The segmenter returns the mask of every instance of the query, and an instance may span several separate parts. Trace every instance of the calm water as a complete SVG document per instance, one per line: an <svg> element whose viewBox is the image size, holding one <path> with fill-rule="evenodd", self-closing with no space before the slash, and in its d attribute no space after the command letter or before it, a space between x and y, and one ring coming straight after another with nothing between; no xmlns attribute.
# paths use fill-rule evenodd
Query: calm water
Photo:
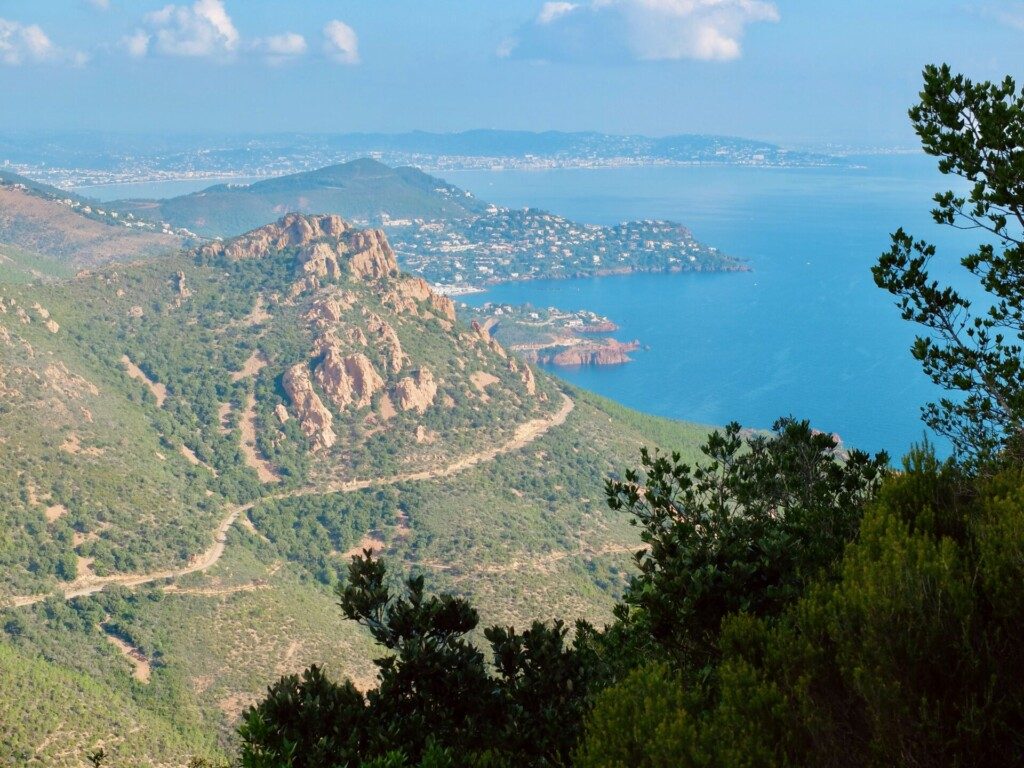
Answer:
<svg viewBox="0 0 1024 768"><path fill-rule="evenodd" d="M257 179L253 177L228 177L224 178L180 179L139 183L116 183L75 187L74 191L81 195L103 202L133 198L156 199L173 197L199 191L220 183L247 184Z"/></svg>
<svg viewBox="0 0 1024 768"><path fill-rule="evenodd" d="M818 428L839 433L847 444L900 456L925 433L918 409L938 392L908 353L914 329L900 319L889 295L875 287L869 269L888 244L888 234L900 226L936 242L947 257L936 272L955 277L955 258L972 245L970 236L936 227L929 215L931 194L949 186L928 157L858 158L866 169L809 169L673 168L508 172L449 172L445 177L481 197L508 206L539 206L585 222L609 223L638 218L670 218L690 226L699 239L748 260L754 271L746 274L690 275L642 275L504 285L466 299L476 304L490 300L574 309L589 308L608 315L621 326L620 339L638 339L648 347L625 366L555 370L563 378L642 411L715 425L735 420L752 427L769 427L775 418L789 414L809 419Z"/></svg>

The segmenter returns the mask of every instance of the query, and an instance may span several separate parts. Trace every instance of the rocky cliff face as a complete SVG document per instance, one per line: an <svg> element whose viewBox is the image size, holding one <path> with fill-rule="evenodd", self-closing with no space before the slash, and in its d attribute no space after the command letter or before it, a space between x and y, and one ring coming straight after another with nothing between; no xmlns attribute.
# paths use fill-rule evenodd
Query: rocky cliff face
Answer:
<svg viewBox="0 0 1024 768"><path fill-rule="evenodd" d="M315 380L330 400L340 411L349 407L362 408L370 405L374 394L384 388L384 381L368 358L362 353L343 355L339 349L333 347L328 349L323 359L314 371Z"/></svg>
<svg viewBox="0 0 1024 768"><path fill-rule="evenodd" d="M570 346L527 351L523 353L524 357L533 362L562 366L607 365L623 364L630 361L629 353L639 348L639 341L621 342L611 339L598 342L584 342Z"/></svg>
<svg viewBox="0 0 1024 768"><path fill-rule="evenodd" d="M525 363L519 364L514 356L507 357L507 366L509 371L513 373L518 373L523 382L524 391L528 395L532 396L536 394L536 380L532 370L528 364Z"/></svg>
<svg viewBox="0 0 1024 768"><path fill-rule="evenodd" d="M502 358L506 358L507 354L504 348L494 339L490 335L489 331L474 320L471 326L473 331L481 341L483 341L488 347Z"/></svg>
<svg viewBox="0 0 1024 768"><path fill-rule="evenodd" d="M384 295L384 302L395 308L397 312L415 315L420 315L420 305L425 303L429 309L452 324L456 320L455 305L449 297L440 295L434 292L426 281L418 277L404 277L389 291Z"/></svg>
<svg viewBox="0 0 1024 768"><path fill-rule="evenodd" d="M264 257L272 253L295 247L305 246L326 238L338 239L351 228L341 217L332 215L318 216L307 216L299 214L289 214L277 222L260 227L226 243L216 242L203 246L200 250L201 255L211 257L223 255L232 260Z"/></svg>
<svg viewBox="0 0 1024 768"><path fill-rule="evenodd" d="M393 374L401 371L406 361L406 357L403 353L400 340L395 329L378 315L370 313L367 319L367 329L387 356L389 363L389 369ZM363 344L369 343L364 337Z"/></svg>
<svg viewBox="0 0 1024 768"><path fill-rule="evenodd" d="M304 434L309 438L314 450L329 448L336 442L336 435L332 428L333 416L320 399L313 387L308 368L305 364L301 363L289 368L282 379L282 385L291 402Z"/></svg>
<svg viewBox="0 0 1024 768"><path fill-rule="evenodd" d="M396 277L399 272L394 253L383 231L378 229L356 231L349 239L347 244L352 254L350 258L351 270L354 277L366 280L379 280L386 277Z"/></svg>
<svg viewBox="0 0 1024 768"><path fill-rule="evenodd" d="M411 376L401 379L395 387L395 400L400 411L406 411L413 410L421 414L432 405L438 389L436 381L430 371L422 367Z"/></svg>
<svg viewBox="0 0 1024 768"><path fill-rule="evenodd" d="M357 299L355 295L349 292L334 291L326 293L315 301L305 318L318 328L323 329L339 322L342 318L344 312L353 306Z"/></svg>
<svg viewBox="0 0 1024 768"><path fill-rule="evenodd" d="M290 214L273 224L269 224L225 243L218 242L203 246L199 251L200 255L207 258L223 256L233 260L264 258L287 250L298 249L297 258L306 277L306 288L315 289L326 281L335 281L347 272L355 280L374 281L397 276L399 272L394 253L382 230L354 230L340 217L333 215L312 216Z"/></svg>

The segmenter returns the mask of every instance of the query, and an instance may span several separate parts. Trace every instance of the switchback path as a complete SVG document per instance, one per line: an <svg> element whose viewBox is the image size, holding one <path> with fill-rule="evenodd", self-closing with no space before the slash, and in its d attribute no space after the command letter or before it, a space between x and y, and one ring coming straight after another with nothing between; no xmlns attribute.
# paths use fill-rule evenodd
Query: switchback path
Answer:
<svg viewBox="0 0 1024 768"><path fill-rule="evenodd" d="M58 593L46 593L16 597L0 604L0 608L29 606L43 601L55 594L60 594L67 600L96 593L115 585L131 587L172 579L207 570L217 563L224 554L228 531L238 518L259 503L276 499L350 492L400 483L437 479L451 476L471 467L493 460L499 456L521 449L566 421L575 404L571 398L562 393L563 403L559 410L550 416L529 421L519 426L510 440L482 451L470 454L442 467L373 479L355 480L332 483L322 486L310 486L266 496L256 501L241 505L231 505L215 531L213 546L191 559L186 566L140 574L118 574L107 576L85 576L68 583Z"/></svg>

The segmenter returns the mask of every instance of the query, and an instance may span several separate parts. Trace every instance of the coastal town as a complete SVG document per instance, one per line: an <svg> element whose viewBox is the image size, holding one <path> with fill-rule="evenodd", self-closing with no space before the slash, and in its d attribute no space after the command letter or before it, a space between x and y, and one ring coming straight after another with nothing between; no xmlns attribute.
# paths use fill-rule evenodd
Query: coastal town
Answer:
<svg viewBox="0 0 1024 768"><path fill-rule="evenodd" d="M596 276L635 272L746 271L746 264L696 240L690 230L671 221L647 220L608 226L577 223L552 213L534 209L513 209L491 206L478 218L436 220L383 218L378 222L385 228L404 268L420 274L450 294L465 293L486 285L511 281Z"/></svg>

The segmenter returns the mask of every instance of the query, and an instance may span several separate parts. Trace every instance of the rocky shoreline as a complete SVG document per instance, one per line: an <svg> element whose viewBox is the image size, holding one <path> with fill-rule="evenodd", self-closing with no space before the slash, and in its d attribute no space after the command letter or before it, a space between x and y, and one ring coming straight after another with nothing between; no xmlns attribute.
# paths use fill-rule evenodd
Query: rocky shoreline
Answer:
<svg viewBox="0 0 1024 768"><path fill-rule="evenodd" d="M522 351L523 357L530 362L565 367L600 365L614 365L623 364L631 361L630 353L640 348L640 341L621 342L614 339L605 339L600 341L583 340L576 344L564 346Z"/></svg>

